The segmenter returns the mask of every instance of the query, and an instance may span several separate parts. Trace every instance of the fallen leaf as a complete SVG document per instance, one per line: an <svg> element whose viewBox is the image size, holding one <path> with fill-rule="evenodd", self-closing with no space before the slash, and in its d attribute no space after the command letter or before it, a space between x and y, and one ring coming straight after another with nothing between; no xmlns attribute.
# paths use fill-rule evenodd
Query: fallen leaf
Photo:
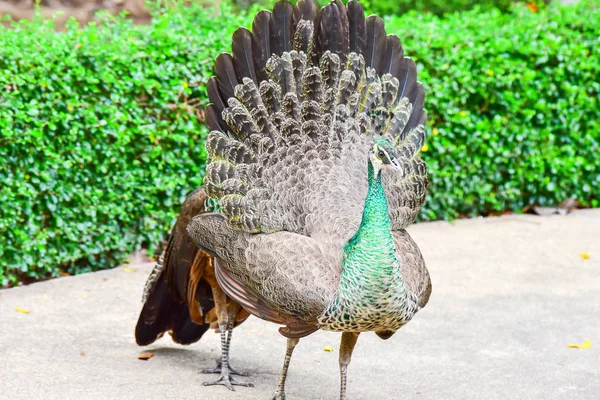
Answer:
<svg viewBox="0 0 600 400"><path fill-rule="evenodd" d="M580 256L582 259L588 259L590 258L589 253L585 252L583 253L581 253Z"/></svg>
<svg viewBox="0 0 600 400"><path fill-rule="evenodd" d="M334 351L332 347L328 346L327 346L322 349L326 352L332 352Z"/></svg>
<svg viewBox="0 0 600 400"><path fill-rule="evenodd" d="M571 348L579 348L577 349L589 348L591 347L591 343L589 339L585 339L587 340L583 343L581 344L568 344L568 347Z"/></svg>
<svg viewBox="0 0 600 400"><path fill-rule="evenodd" d="M507 210L503 210L505 211L490 211L488 214L488 216L497 216L512 215L513 213L514 212Z"/></svg>
<svg viewBox="0 0 600 400"><path fill-rule="evenodd" d="M18 307L16 307L15 310L20 313L25 314L29 314L30 312L29 310Z"/></svg>
<svg viewBox="0 0 600 400"><path fill-rule="evenodd" d="M80 356L85 356L85 352L81 351L83 352L80 352Z"/></svg>
<svg viewBox="0 0 600 400"><path fill-rule="evenodd" d="M136 272L139 270L136 268L124 268L123 271L129 273Z"/></svg>
<svg viewBox="0 0 600 400"><path fill-rule="evenodd" d="M149 352L142 354L138 356L138 359L143 360L148 360L153 357L153 353Z"/></svg>
<svg viewBox="0 0 600 400"><path fill-rule="evenodd" d="M71 274L65 271L59 270L59 275L64 277L67 276L71 276Z"/></svg>
<svg viewBox="0 0 600 400"><path fill-rule="evenodd" d="M83 298L85 299L89 297L88 296L87 294L83 294L82 297Z"/></svg>

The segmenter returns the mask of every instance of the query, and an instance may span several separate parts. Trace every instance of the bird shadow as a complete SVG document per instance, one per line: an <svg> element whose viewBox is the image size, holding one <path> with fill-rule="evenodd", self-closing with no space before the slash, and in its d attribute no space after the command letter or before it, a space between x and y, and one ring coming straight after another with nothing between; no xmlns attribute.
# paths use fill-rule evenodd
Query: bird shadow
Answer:
<svg viewBox="0 0 600 400"><path fill-rule="evenodd" d="M171 359L186 362L192 362L201 365L208 364L212 365L217 357L218 356L213 353L196 349L186 348L164 347L157 347L155 348L146 348L141 352L152 352L154 356L158 356L165 359Z"/></svg>

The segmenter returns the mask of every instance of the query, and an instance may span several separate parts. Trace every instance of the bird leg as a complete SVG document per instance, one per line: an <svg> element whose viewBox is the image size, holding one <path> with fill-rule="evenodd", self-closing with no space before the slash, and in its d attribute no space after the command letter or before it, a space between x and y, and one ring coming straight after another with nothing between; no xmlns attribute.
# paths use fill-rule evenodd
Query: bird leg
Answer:
<svg viewBox="0 0 600 400"><path fill-rule="evenodd" d="M298 343L300 339L294 338L288 338L287 343L287 348L279 384L277 389L273 396L272 400L286 400L285 391L285 383L287 376L289 365L293 351L295 347Z"/></svg>
<svg viewBox="0 0 600 400"><path fill-rule="evenodd" d="M229 353L230 347L231 339L233 328L234 328L236 316L242 307L238 303L232 302L228 309L228 318L227 331L226 348ZM217 360L217 364L215 368L210 368L203 371L203 373L221 373L223 360L221 358ZM228 362L228 367L231 375L245 376L249 376L249 374L244 372L239 371L232 366Z"/></svg>
<svg viewBox="0 0 600 400"><path fill-rule="evenodd" d="M229 315L226 302L226 294L217 286L212 287L218 319L218 323L221 336L221 361L217 368L203 371L205 373L211 373L220 372L220 376L217 380L203 383L204 386L219 385L224 385L230 390L234 391L234 386L238 386L253 387L254 384L238 381L232 377L232 370L229 366L229 348L231 337L231 331L235 322L235 316Z"/></svg>
<svg viewBox="0 0 600 400"><path fill-rule="evenodd" d="M209 368L202 371L204 374L221 373L222 369L223 362L222 358L218 358L216 364L215 368ZM245 372L240 371L235 368L228 362L228 368L231 375L235 375L247 377L249 374ZM232 328L230 325L227 330L226 348L230 349L230 345L232 332Z"/></svg>
<svg viewBox="0 0 600 400"><path fill-rule="evenodd" d="M358 332L343 332L340 347L339 363L340 367L341 386L340 387L340 400L346 400L346 390L347 372L347 368L350 363L353 350L357 341L359 334Z"/></svg>

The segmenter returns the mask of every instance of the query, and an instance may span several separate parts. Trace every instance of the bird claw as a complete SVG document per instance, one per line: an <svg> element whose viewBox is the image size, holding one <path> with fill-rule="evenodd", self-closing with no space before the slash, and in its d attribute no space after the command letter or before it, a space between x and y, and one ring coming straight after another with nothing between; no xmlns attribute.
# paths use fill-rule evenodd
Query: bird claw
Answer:
<svg viewBox="0 0 600 400"><path fill-rule="evenodd" d="M253 387L255 386L251 383L237 381L236 379L232 377L228 374L222 374L218 380L207 382L203 382L203 386L223 385L231 391L235 391L234 386Z"/></svg>
<svg viewBox="0 0 600 400"><path fill-rule="evenodd" d="M218 360L217 363L216 367L202 370L201 373L206 374L222 373L222 364L221 360ZM246 377L250 375L249 373L241 372L230 366L228 367L230 375L233 375L242 376Z"/></svg>
<svg viewBox="0 0 600 400"><path fill-rule="evenodd" d="M271 400L286 400L286 397L284 393L283 394L276 391L273 396Z"/></svg>
<svg viewBox="0 0 600 400"><path fill-rule="evenodd" d="M229 367L230 373L231 375L235 375L240 376L247 377L251 374L248 373L239 371L231 367Z"/></svg>
<svg viewBox="0 0 600 400"><path fill-rule="evenodd" d="M219 371L221 375L218 379L214 381L204 382L203 385L204 386L222 385L232 391L236 391L235 390L234 386L253 387L255 386L251 383L243 382L237 380L231 375L234 373L230 367L222 369L222 364L219 362L216 368L204 371L203 372L207 373L207 371L215 370Z"/></svg>

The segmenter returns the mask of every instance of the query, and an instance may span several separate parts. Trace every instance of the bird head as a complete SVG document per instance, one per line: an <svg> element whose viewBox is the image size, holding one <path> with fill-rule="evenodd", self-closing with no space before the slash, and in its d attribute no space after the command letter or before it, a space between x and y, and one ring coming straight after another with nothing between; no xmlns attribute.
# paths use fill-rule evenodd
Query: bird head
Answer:
<svg viewBox="0 0 600 400"><path fill-rule="evenodd" d="M384 139L379 139L374 142L370 152L370 161L374 170L375 176L377 176L382 169L388 167L398 170L402 169L397 158L397 154L395 149L390 142Z"/></svg>

